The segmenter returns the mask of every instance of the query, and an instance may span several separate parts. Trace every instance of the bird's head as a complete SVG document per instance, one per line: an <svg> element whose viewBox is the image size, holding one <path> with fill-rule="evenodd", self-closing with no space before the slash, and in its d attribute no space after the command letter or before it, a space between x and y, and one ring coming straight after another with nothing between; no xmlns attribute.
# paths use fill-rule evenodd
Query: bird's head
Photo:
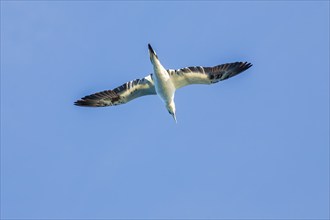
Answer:
<svg viewBox="0 0 330 220"><path fill-rule="evenodd" d="M176 114L176 111L175 104L173 101L171 102L166 105L167 111L168 109L169 115L170 113L177 124Z"/></svg>
<svg viewBox="0 0 330 220"><path fill-rule="evenodd" d="M156 53L153 49L149 43L148 45L149 53L151 62L154 66L156 62L160 62L158 60L158 57Z"/></svg>

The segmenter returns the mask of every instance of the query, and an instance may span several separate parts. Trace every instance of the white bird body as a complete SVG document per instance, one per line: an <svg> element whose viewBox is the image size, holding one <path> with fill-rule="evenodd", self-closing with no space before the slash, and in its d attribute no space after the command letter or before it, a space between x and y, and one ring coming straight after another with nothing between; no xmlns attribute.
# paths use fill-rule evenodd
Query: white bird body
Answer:
<svg viewBox="0 0 330 220"><path fill-rule="evenodd" d="M158 95L163 101L168 111L173 117L176 122L176 112L174 98L176 89L193 84L212 84L227 79L240 73L251 67L252 64L245 62L228 63L212 67L203 67L199 66L182 68L183 69L174 70L170 69L166 70L160 62L155 52L150 45L148 44L150 59L153 66L154 74L151 74L143 78L130 81L112 90L108 90L83 97L83 98L75 102L75 105L93 107L100 107L117 105L126 103L136 98L146 95Z"/></svg>
<svg viewBox="0 0 330 220"><path fill-rule="evenodd" d="M152 62L154 66L154 76L153 74L154 85L157 95L161 98L169 112L173 117L176 122L177 122L175 112L174 94L176 89L173 83L171 78L166 70L159 61L160 60L155 60L155 62Z"/></svg>
<svg viewBox="0 0 330 220"><path fill-rule="evenodd" d="M165 68L162 66L160 62L156 63L158 64L155 64L153 77L155 89L157 93L164 102L165 103L169 103L173 100L175 91L175 88L171 79Z"/></svg>

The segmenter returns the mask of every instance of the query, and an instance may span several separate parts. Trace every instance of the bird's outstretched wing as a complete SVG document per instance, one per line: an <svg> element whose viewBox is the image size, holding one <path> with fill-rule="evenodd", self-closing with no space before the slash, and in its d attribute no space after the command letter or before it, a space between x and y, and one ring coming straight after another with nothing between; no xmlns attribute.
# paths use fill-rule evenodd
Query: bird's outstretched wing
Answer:
<svg viewBox="0 0 330 220"><path fill-rule="evenodd" d="M234 76L246 70L252 66L252 64L247 62L236 62L234 63L229 63L216 66L212 67L203 67L199 66L193 67L188 67L176 70L169 69L167 71L172 79L172 81L176 89L189 85L194 84L209 84L216 83Z"/></svg>
<svg viewBox="0 0 330 220"><path fill-rule="evenodd" d="M97 107L101 107L117 105L126 103L136 98L147 95L152 95L156 94L154 83L152 78L152 74L151 74L141 79L138 79L130 81L112 90L108 90L100 92L90 95L84 97L79 100L77 100L74 104L78 106Z"/></svg>

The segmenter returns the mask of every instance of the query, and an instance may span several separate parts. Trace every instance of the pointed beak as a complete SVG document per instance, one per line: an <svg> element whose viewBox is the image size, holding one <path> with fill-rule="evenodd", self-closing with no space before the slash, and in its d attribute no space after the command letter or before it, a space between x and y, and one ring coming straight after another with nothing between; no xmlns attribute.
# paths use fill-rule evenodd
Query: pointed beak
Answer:
<svg viewBox="0 0 330 220"><path fill-rule="evenodd" d="M176 115L174 114L172 115L176 123L177 123Z"/></svg>

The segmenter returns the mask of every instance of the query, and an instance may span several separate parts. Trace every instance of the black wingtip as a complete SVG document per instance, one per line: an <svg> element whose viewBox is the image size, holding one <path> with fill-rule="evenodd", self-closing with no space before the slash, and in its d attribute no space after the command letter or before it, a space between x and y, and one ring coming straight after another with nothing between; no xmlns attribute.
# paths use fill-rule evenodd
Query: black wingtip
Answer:
<svg viewBox="0 0 330 220"><path fill-rule="evenodd" d="M82 100L79 100L75 102L74 101L74 105L82 107L104 107L109 106L103 102L100 102L96 100L91 100L85 99L87 100L80 99Z"/></svg>
<svg viewBox="0 0 330 220"><path fill-rule="evenodd" d="M250 66L251 68L253 64L248 62L243 62L245 63L242 63L241 67L240 65L239 73L244 71L250 68Z"/></svg>
<svg viewBox="0 0 330 220"><path fill-rule="evenodd" d="M85 102L87 101L82 100L78 100L74 102L74 105L77 106L87 106L89 105Z"/></svg>
<svg viewBox="0 0 330 220"><path fill-rule="evenodd" d="M247 69L253 66L253 64L248 62L245 62L245 64L247 68Z"/></svg>
<svg viewBox="0 0 330 220"><path fill-rule="evenodd" d="M249 62L237 62L239 65L239 72L242 72L248 69L253 66L253 64Z"/></svg>

